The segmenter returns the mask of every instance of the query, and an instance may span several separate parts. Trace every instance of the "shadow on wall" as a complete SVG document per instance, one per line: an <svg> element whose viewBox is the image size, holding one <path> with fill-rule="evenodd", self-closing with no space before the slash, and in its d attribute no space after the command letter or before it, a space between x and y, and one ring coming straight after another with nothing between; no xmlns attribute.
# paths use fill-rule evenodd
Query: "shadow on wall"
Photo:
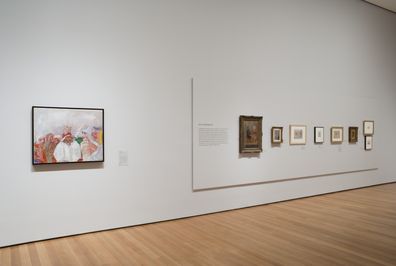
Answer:
<svg viewBox="0 0 396 266"><path fill-rule="evenodd" d="M257 158L257 159L261 158L261 153L239 153L239 159L246 158Z"/></svg>
<svg viewBox="0 0 396 266"><path fill-rule="evenodd" d="M74 163L56 164L52 164L32 165L31 167L31 171L34 172L44 172L63 171L76 170L97 169L103 169L104 167L104 163L102 162L87 162L83 163Z"/></svg>

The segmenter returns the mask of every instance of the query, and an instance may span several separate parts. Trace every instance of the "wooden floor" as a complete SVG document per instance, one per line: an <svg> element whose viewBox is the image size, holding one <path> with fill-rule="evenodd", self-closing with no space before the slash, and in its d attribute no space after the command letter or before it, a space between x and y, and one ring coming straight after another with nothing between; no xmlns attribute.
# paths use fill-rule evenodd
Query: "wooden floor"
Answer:
<svg viewBox="0 0 396 266"><path fill-rule="evenodd" d="M379 186L272 204L203 216L109 231L39 242L0 249L0 265L129 265L320 265L396 265L396 183Z"/></svg>

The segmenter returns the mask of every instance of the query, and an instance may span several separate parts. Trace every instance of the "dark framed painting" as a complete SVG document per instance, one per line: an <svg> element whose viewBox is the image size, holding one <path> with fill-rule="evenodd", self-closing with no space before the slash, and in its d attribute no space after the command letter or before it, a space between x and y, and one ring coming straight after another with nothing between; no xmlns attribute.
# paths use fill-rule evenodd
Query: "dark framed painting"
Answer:
<svg viewBox="0 0 396 266"><path fill-rule="evenodd" d="M374 121L370 120L367 120L363 121L363 135L366 136L370 136L374 135Z"/></svg>
<svg viewBox="0 0 396 266"><path fill-rule="evenodd" d="M283 141L283 127L272 127L271 130L271 143L277 145L277 144L281 144Z"/></svg>
<svg viewBox="0 0 396 266"><path fill-rule="evenodd" d="M349 143L357 143L358 141L358 127L349 127L348 132L349 139Z"/></svg>
<svg viewBox="0 0 396 266"><path fill-rule="evenodd" d="M317 144L323 144L324 142L324 127L314 127L314 143Z"/></svg>
<svg viewBox="0 0 396 266"><path fill-rule="evenodd" d="M343 127L332 127L331 130L331 143L334 144L339 144L343 143Z"/></svg>
<svg viewBox="0 0 396 266"><path fill-rule="evenodd" d="M74 163L97 162L104 162L104 109L94 108L49 107L43 106L32 106L32 165Z"/></svg>
<svg viewBox="0 0 396 266"><path fill-rule="evenodd" d="M365 150L372 150L373 146L373 136L365 136L365 147L364 145Z"/></svg>
<svg viewBox="0 0 396 266"><path fill-rule="evenodd" d="M239 153L258 153L262 152L262 117L256 116L240 116L239 121L240 128L239 133Z"/></svg>

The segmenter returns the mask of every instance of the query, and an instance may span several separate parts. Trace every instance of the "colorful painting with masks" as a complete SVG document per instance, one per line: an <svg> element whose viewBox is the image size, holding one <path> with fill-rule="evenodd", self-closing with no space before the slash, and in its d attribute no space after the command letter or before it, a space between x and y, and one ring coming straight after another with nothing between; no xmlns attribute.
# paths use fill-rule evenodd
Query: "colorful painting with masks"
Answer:
<svg viewBox="0 0 396 266"><path fill-rule="evenodd" d="M104 109L82 108L46 107L32 106L32 123L33 127L32 134L33 141L32 158L33 165L65 163L88 162L104 162Z"/></svg>

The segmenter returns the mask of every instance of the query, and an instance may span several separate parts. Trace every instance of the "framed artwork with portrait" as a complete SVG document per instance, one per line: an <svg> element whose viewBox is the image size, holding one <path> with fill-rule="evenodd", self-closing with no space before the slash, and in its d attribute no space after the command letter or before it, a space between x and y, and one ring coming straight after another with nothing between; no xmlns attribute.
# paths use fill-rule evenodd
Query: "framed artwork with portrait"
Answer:
<svg viewBox="0 0 396 266"><path fill-rule="evenodd" d="M349 127L348 131L348 135L349 143L357 143L358 141L358 127Z"/></svg>
<svg viewBox="0 0 396 266"><path fill-rule="evenodd" d="M239 116L239 153L258 153L262 152L262 116Z"/></svg>
<svg viewBox="0 0 396 266"><path fill-rule="evenodd" d="M104 109L92 108L51 107L37 106L32 106L32 165L53 164L76 163L99 162L104 162Z"/></svg>
<svg viewBox="0 0 396 266"><path fill-rule="evenodd" d="M324 142L324 127L314 127L314 143L317 144L323 144Z"/></svg>
<svg viewBox="0 0 396 266"><path fill-rule="evenodd" d="M276 145L277 144L281 144L283 141L283 127L272 127L271 130L271 143Z"/></svg>
<svg viewBox="0 0 396 266"><path fill-rule="evenodd" d="M331 143L334 144L339 144L343 143L343 127L332 127L331 130Z"/></svg>
<svg viewBox="0 0 396 266"><path fill-rule="evenodd" d="M304 125L290 125L289 131L290 145L305 145L306 143L306 133L307 127Z"/></svg>

